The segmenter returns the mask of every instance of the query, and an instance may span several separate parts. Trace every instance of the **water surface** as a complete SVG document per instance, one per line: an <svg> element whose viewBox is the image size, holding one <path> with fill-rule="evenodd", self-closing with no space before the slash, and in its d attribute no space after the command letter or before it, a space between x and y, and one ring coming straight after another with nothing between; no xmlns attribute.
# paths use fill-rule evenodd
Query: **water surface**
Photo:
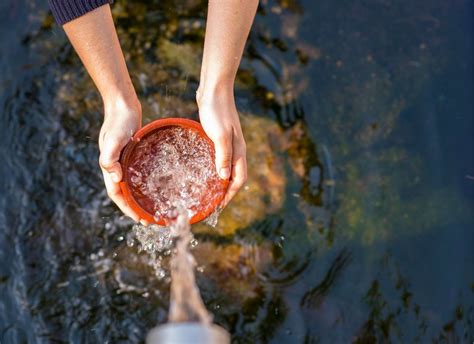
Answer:
<svg viewBox="0 0 474 344"><path fill-rule="evenodd" d="M474 173L472 37L472 2L466 0L374 1L278 1L262 0L237 81L236 97L249 150L249 180L246 187L222 214L216 230L203 225L193 227L199 244L192 250L198 265L197 281L207 308L213 313L215 322L229 331L235 343L432 342L469 342L473 341L474 295ZM0 142L0 343L134 343L143 341L149 328L166 321L169 304L169 280L157 280L145 252L139 254L131 234L131 224L106 197L98 165L97 138L103 113L96 90L60 29L54 24L45 1L6 1L0 5L0 112ZM202 1L127 1L115 0L113 12L132 77L143 105L145 121L168 116L196 117L195 100L206 9Z"/></svg>

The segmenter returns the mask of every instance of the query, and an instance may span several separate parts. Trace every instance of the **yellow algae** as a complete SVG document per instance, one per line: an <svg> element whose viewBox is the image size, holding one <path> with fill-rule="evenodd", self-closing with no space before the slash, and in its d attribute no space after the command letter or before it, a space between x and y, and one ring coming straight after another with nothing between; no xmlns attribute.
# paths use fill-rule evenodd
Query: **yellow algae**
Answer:
<svg viewBox="0 0 474 344"><path fill-rule="evenodd" d="M239 244L221 245L211 242L202 242L192 251L199 266L203 266L203 273L221 290L226 294L243 302L247 299L257 296L257 290L259 286L259 282L258 275L273 259L270 245L266 244L258 246L250 244Z"/></svg>

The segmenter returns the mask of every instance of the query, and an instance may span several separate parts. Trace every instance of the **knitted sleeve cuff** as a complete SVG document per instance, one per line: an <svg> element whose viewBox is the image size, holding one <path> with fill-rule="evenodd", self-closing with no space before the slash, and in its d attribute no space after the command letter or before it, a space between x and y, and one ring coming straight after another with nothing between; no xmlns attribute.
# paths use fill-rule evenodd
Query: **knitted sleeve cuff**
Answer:
<svg viewBox="0 0 474 344"><path fill-rule="evenodd" d="M58 24L62 25L87 13L99 7L113 2L113 0L48 0L51 9L54 17Z"/></svg>

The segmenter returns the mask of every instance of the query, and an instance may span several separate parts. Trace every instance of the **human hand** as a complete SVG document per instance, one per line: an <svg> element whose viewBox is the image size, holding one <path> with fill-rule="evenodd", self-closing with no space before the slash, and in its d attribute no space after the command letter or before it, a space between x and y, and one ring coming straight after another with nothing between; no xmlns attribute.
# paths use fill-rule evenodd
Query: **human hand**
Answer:
<svg viewBox="0 0 474 344"><path fill-rule="evenodd" d="M120 188L119 184L123 176L121 167L119 162L121 151L136 131L141 128L142 115L140 103L136 97L131 97L131 100L125 100L119 97L113 97L110 100L104 101L105 115L103 124L100 131L99 140L100 157L99 161L108 195L113 202L117 205L124 214L130 217L136 222L140 221L139 215L128 205Z"/></svg>
<svg viewBox="0 0 474 344"><path fill-rule="evenodd" d="M230 183L221 206L225 207L244 184L247 179L246 144L242 132L240 124L239 115L236 108L232 91L223 90L219 92L215 92L209 95L199 90L197 91L197 101L199 109L200 120L204 130L215 146L217 172L222 179L228 179L230 176Z"/></svg>

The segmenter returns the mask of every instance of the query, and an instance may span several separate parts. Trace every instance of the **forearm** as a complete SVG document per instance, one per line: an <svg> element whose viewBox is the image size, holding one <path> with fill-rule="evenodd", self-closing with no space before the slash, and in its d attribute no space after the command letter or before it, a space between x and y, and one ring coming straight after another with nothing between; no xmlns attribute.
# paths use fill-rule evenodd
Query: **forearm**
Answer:
<svg viewBox="0 0 474 344"><path fill-rule="evenodd" d="M65 24L63 27L68 37L83 63L98 89L103 99L106 107L108 102L120 100L126 101L131 100L135 101L136 95L128 72L115 29L109 4L104 5L84 15Z"/></svg>
<svg viewBox="0 0 474 344"><path fill-rule="evenodd" d="M232 93L235 78L241 59L246 40L248 36L256 11L258 4L258 0L209 0L209 4L203 58L201 70L201 77L198 98L204 97L208 94L214 94L218 91Z"/></svg>

